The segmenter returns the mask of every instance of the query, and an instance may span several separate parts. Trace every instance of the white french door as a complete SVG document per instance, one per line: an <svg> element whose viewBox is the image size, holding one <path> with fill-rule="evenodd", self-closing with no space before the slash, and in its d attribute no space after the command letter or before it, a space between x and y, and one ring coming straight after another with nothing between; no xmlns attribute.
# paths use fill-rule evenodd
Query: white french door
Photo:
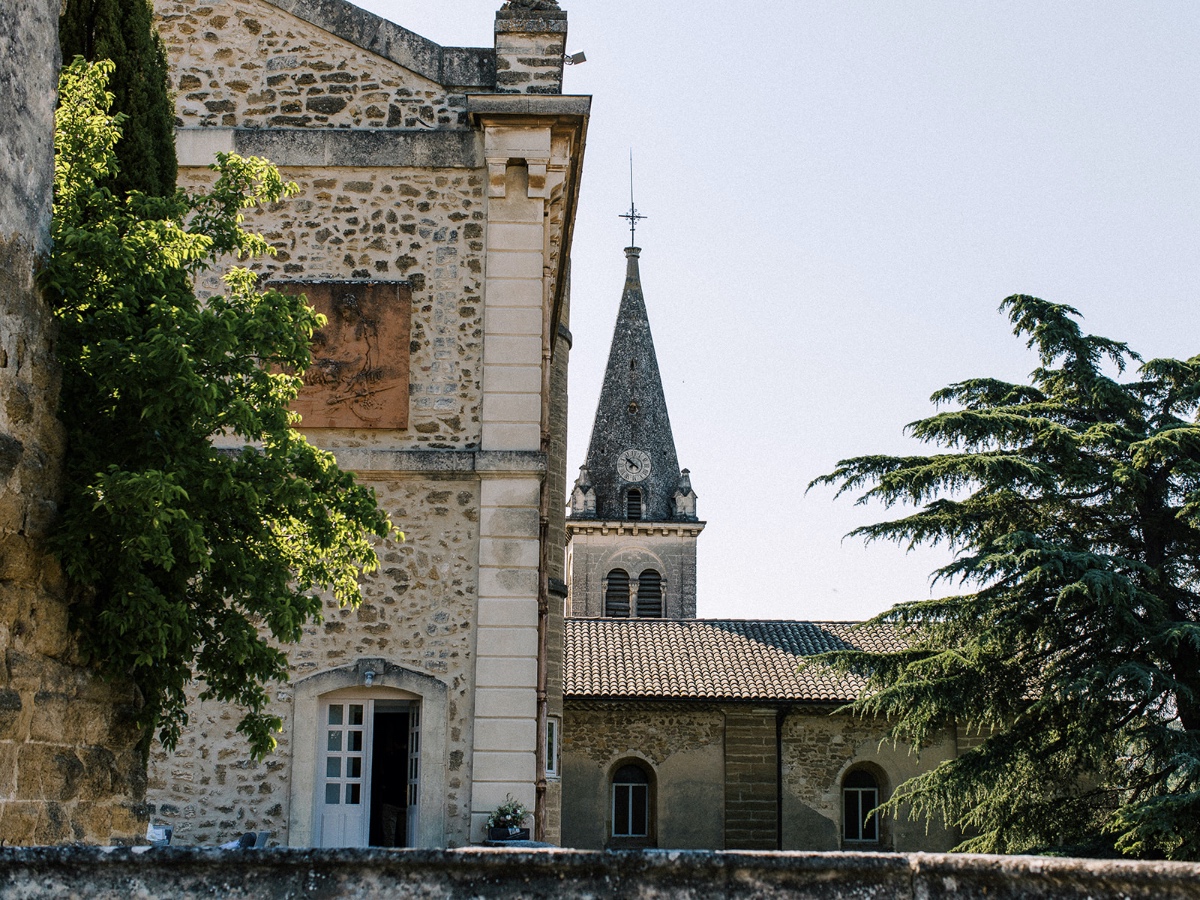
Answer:
<svg viewBox="0 0 1200 900"><path fill-rule="evenodd" d="M369 752L371 736L369 708L371 700L338 702L332 701L322 705L322 727L320 741L318 790L316 800L316 844L320 847L357 847L368 846L370 756Z"/></svg>
<svg viewBox="0 0 1200 900"><path fill-rule="evenodd" d="M396 836L407 846L416 846L420 771L420 705L415 702L368 698L338 698L322 702L319 711L321 725L318 734L317 773L314 802L314 844L319 847L364 847L375 844L391 847ZM372 815L377 819L372 840ZM373 794L379 808L372 812ZM394 825L381 825L383 818Z"/></svg>
<svg viewBox="0 0 1200 900"><path fill-rule="evenodd" d="M406 847L417 847L419 803L419 767L421 738L420 733L420 706L414 703L409 706L407 779Z"/></svg>

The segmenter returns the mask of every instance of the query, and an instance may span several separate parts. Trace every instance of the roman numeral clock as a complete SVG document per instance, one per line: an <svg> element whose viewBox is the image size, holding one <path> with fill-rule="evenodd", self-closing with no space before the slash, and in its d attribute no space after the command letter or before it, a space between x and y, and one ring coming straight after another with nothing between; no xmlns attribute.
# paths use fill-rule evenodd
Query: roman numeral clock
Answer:
<svg viewBox="0 0 1200 900"><path fill-rule="evenodd" d="M636 483L643 481L649 476L651 469L651 458L645 451L638 449L627 449L619 455L617 463L617 470L620 476L627 482Z"/></svg>

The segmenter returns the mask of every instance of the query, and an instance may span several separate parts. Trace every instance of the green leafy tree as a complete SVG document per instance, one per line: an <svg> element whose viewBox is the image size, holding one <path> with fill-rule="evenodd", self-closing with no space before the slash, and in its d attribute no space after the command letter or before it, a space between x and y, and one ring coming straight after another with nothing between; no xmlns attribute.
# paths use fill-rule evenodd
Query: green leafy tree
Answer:
<svg viewBox="0 0 1200 900"><path fill-rule="evenodd" d="M816 480L891 506L913 504L917 511L852 532L871 540L948 545L955 555L934 577L963 587L961 595L899 605L876 619L910 631L914 643L904 652L881 654L849 652L825 660L844 670L869 675L869 686L853 707L863 714L887 717L894 739L920 747L952 725L987 737L980 746L901 785L886 805L892 812L909 803L915 815L943 818L969 835L960 849L999 852L1050 850L1200 859L1200 433L1200 357L1144 361L1121 342L1082 333L1074 309L1026 296L1012 296L1001 307L1041 359L1026 385L979 377L946 387L931 399L953 407L907 426L915 437L945 450L930 456L867 456L840 461L834 472Z"/></svg>
<svg viewBox="0 0 1200 900"><path fill-rule="evenodd" d="M66 484L56 548L70 578L79 588L72 608L83 651L104 673L136 682L146 700L144 724L157 726L163 743L173 747L186 720L185 689L195 677L204 681L201 697L236 702L247 711L239 726L257 755L271 750L281 721L267 712L267 682L287 680L287 659L279 644L299 640L304 625L322 617L321 590L330 590L342 604L359 601L358 573L378 565L369 538L391 530L372 493L294 430L289 407L299 388L301 374L310 361L309 344L318 317L301 298L258 289L252 271L232 266L224 276L226 294L197 300L193 280L221 260L271 252L264 239L240 228L242 209L278 200L293 191L266 160L220 156L215 184L208 193L117 197L108 188L120 118L109 116L105 80L113 64L77 61L62 73L57 124L53 251L42 277L59 323L58 353L64 371L60 416L67 429Z"/></svg>
<svg viewBox="0 0 1200 900"><path fill-rule="evenodd" d="M176 189L177 163L174 144L175 113L168 87L168 68L164 46L154 25L151 0L65 0L59 24L60 47L65 61L80 55L90 61L111 60L115 66L108 85L114 97L112 110L125 115L122 138L115 148L118 167L110 177L113 190L120 195L136 189L155 196L170 196Z"/></svg>

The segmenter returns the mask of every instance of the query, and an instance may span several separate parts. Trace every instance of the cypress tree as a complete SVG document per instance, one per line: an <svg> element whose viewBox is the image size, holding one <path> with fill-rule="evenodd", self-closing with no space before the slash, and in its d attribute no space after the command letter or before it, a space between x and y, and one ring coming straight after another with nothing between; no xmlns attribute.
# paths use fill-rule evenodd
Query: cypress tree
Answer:
<svg viewBox="0 0 1200 900"><path fill-rule="evenodd" d="M80 55L90 61L109 58L116 65L108 87L114 97L112 111L126 116L121 126L122 136L115 149L118 169L109 186L120 196L133 189L154 196L169 196L175 192L177 168L174 144L175 113L168 89L168 73L165 48L154 26L150 0L66 0L60 22L60 44L65 64Z"/></svg>

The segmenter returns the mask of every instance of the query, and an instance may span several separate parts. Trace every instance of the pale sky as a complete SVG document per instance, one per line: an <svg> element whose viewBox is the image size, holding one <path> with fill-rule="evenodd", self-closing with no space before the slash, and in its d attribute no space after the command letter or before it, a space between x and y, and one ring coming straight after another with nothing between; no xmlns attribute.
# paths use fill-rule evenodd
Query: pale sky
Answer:
<svg viewBox="0 0 1200 900"><path fill-rule="evenodd" d="M763 0L753 3L562 0L570 21L568 52L586 51L588 63L567 69L565 91L594 95L574 245L568 479L573 480L587 446L623 281L630 149L633 153L643 282L680 463L690 469L706 529L699 539L699 614L704 617L854 619L876 614L898 601L930 597L929 574L942 555L841 539L846 532L883 514L805 485L845 456L920 450L901 432L905 424L930 412L929 395L948 383L979 374L1021 380L1036 364L996 310L1008 294L1027 293L1080 308L1086 330L1128 342L1146 357L1200 354L1200 6L1195 0L1030 2ZM358 4L444 45L490 46L497 0L361 0Z"/></svg>

